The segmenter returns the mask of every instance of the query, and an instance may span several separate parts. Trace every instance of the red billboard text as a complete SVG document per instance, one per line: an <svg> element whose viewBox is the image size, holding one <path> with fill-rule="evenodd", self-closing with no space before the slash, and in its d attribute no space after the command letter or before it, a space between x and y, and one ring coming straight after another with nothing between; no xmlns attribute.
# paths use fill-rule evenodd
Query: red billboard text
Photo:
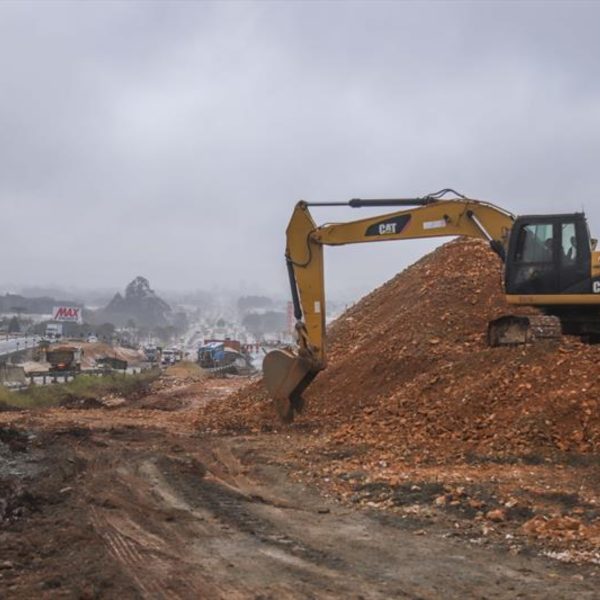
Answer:
<svg viewBox="0 0 600 600"><path fill-rule="evenodd" d="M54 308L53 313L52 320L57 321L81 322L81 307L59 306Z"/></svg>

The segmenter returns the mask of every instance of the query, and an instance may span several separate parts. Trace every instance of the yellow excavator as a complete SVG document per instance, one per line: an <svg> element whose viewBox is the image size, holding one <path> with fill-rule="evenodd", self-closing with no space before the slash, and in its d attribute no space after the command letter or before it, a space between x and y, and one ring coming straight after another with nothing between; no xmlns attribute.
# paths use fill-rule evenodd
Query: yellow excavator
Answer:
<svg viewBox="0 0 600 600"><path fill-rule="evenodd" d="M281 419L288 422L303 409L302 393L320 371L326 367L325 303L323 246L450 236L468 236L486 240L504 263L504 285L507 302L514 305L538 307L545 314L558 318L563 333L579 335L593 341L600 341L600 252L596 251L596 240L591 239L584 213L517 216L492 204L466 197L448 188L423 197L395 199L354 199L347 202L312 203L301 201L296 204L287 229L286 261L296 322L297 349L275 349L265 356L263 364L264 383L275 403ZM409 209L353 221L317 226L308 210L310 206L389 207L413 207ZM489 327L488 339L495 344L527 341L527 319L503 317Z"/></svg>

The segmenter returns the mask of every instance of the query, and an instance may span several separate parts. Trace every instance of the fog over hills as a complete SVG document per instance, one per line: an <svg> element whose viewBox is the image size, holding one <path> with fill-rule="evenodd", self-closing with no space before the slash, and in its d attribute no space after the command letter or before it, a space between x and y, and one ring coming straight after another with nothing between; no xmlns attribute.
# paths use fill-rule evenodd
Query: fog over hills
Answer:
<svg viewBox="0 0 600 600"><path fill-rule="evenodd" d="M140 272L159 290L231 289L246 293L288 294L284 260L285 228L297 200L342 201L355 197L419 196L446 187L498 204L517 214L587 210L594 235L600 230L595 157L600 154L600 76L599 3L588 2L441 2L36 2L0 2L0 63L3 73L0 100L0 194L4 222L14 224L3 231L0 252L19 258L3 264L3 283L109 289L111 293ZM327 286L334 295L359 297L438 245L439 239L399 244L365 244L327 250ZM318 223L362 218L370 213L335 207L314 210Z"/></svg>

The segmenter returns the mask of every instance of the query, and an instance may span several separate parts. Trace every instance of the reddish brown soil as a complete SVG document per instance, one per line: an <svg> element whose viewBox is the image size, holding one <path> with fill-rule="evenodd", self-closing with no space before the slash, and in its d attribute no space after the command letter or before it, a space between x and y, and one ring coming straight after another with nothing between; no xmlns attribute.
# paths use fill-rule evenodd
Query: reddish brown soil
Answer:
<svg viewBox="0 0 600 600"><path fill-rule="evenodd" d="M199 413L198 424L203 430L236 431L300 430L307 432L303 450L308 465L303 476L329 478L328 487L342 498L354 497L356 501L385 504L390 498L383 494L356 500L356 488L363 484L336 476L359 470L371 481L398 486L409 471L415 479L466 487L468 492L447 501L467 505L475 491L468 482L491 484L498 496L473 512L483 518L494 507L515 503L512 494L527 488L516 501L521 510L510 511L519 527L534 517L552 523L547 528L531 525L521 531L542 538L546 529L561 531L555 518L569 516L578 519L577 537L585 538L585 551L598 554L598 530L600 423L600 346L587 345L575 338L541 341L519 347L488 348L486 341L487 322L495 317L516 312L503 300L500 260L480 241L460 240L444 245L358 302L329 328L329 364L306 392L307 409L288 430L280 425L261 382L256 382L213 409ZM537 499L547 485L547 493L574 494L590 509L573 515L572 507L558 503L550 507ZM458 469L462 475L449 478L448 473ZM531 309L519 309L522 314L537 314Z"/></svg>
<svg viewBox="0 0 600 600"><path fill-rule="evenodd" d="M164 376L146 397L99 399L90 410L60 408L0 413L0 596L12 598L428 598L597 598L600 558L600 471L596 363L600 349L569 338L517 348L488 349L483 341L487 320L506 311L500 292L498 262L481 243L459 242L446 245L357 304L331 328L330 366L308 391L309 408L294 425L280 426L258 381L238 392L241 380L213 380L181 373Z"/></svg>
<svg viewBox="0 0 600 600"><path fill-rule="evenodd" d="M565 337L560 341L541 341L522 347L488 348L486 341L487 321L515 310L504 302L500 279L501 263L481 241L462 240L446 244L361 300L329 328L329 364L305 394L309 408L297 423L317 423L341 442L360 440L396 453L396 458L427 462L477 455L499 457L518 456L533 452L562 451L588 453L600 450L600 374L596 368L600 357L600 346L587 345L574 338ZM271 426L274 421L266 393L257 382L206 417L206 422L220 427Z"/></svg>
<svg viewBox="0 0 600 600"><path fill-rule="evenodd" d="M460 487L468 472L448 472L446 482L422 483L426 471L404 472L401 480L384 484L373 480L374 473L342 471L342 460L361 460L357 449L338 447L327 455L304 455L308 433L297 427L285 432L248 435L198 434L191 417L202 406L218 407L240 382L231 380L188 382L166 377L147 399L149 408L140 408L139 399L108 408L35 410L0 413L0 598L53 598L286 599L343 598L364 599L515 598L595 599L599 578L593 565L571 565L533 555L514 531L514 515L508 513L505 521L482 521L466 512L467 497L494 509L493 489ZM531 536L559 530L564 537L575 538L581 534L575 518L529 522ZM338 502L332 481L351 481L359 501ZM292 481L289 474L314 475L312 486ZM556 498L540 498L540 502L556 504ZM178 401L164 411L171 395ZM153 402L161 402L161 410L152 409Z"/></svg>

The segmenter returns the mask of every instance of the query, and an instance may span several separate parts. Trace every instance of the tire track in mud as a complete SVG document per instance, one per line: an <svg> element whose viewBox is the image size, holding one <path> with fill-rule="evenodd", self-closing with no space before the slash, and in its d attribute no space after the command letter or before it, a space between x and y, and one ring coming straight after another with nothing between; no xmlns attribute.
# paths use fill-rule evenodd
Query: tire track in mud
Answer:
<svg viewBox="0 0 600 600"><path fill-rule="evenodd" d="M235 566L246 570L246 575L250 581L258 574L266 582L272 581L274 598L387 598L392 597L416 600L420 597L400 589L396 582L393 592L376 591L376 581L361 581L351 566L337 552L321 550L281 527L280 518L272 520L274 514L288 513L292 522L301 513L305 519L318 513L316 509L299 507L297 503L268 494L257 483L242 473L244 467L228 448L219 447L211 452L214 462L209 462L209 470L204 478L197 480L178 477L176 470L169 469L169 460L160 460L157 465L164 479L164 484L177 492L193 513L209 514L212 522L211 533L214 543L210 544L211 551L221 556L222 562L229 567ZM252 586L240 585L239 577L234 586L247 597L253 597ZM240 552L246 552L253 557L252 564L239 564Z"/></svg>
<svg viewBox="0 0 600 600"><path fill-rule="evenodd" d="M469 592L487 598L513 599L519 591L528 590L523 597L544 599L543 571L539 564L531 581L515 571L518 559L506 561L507 571L495 570L468 549L460 550L443 540L416 538L400 526L381 523L360 512L354 513L324 506L321 497L287 482L285 469L277 464L270 468L268 449L253 447L249 441L203 440L187 437L147 437L126 433L102 432L100 440L88 439L77 448L77 454L86 465L82 484L90 522L115 562L143 598L173 600L220 599L341 598L371 600L394 598L434 600L447 591L448 598L468 597Z"/></svg>
<svg viewBox="0 0 600 600"><path fill-rule="evenodd" d="M121 490L111 495L112 501L110 508L104 508L93 505L90 508L92 525L105 544L109 552L134 581L143 597L170 600L184 600L206 597L210 587L206 581L196 576L190 579L189 574L179 576L179 572L190 566L189 556L185 551L185 544L175 538L174 532L168 531L162 526L164 515L149 502L137 504L134 510L129 510L132 501L123 497L129 489L134 500L147 491L148 498L153 498L151 486L145 485L144 479L137 481L132 477L127 477L128 484L136 483L131 489L124 485L122 468L114 487ZM133 463L135 470L140 470L142 463ZM149 522L154 531L150 531Z"/></svg>
<svg viewBox="0 0 600 600"><path fill-rule="evenodd" d="M592 573L529 556L511 556L494 546L475 548L463 541L443 538L435 528L416 530L423 523L402 521L399 515L360 510L328 501L313 486L291 482L290 473L296 467L286 452L295 439L287 435L209 435L190 430L188 414L165 419L154 413L126 411L60 412L47 420L47 413L36 416L36 427L47 428L35 446L39 462L26 485L43 502L28 516L2 532L4 558L12 560L12 569L0 569L0 596L26 600L39 597L140 598L173 600L388 599L430 600L478 597L499 600L597 598L598 578Z"/></svg>
<svg viewBox="0 0 600 600"><path fill-rule="evenodd" d="M146 567L147 564L138 549L137 544L126 537L117 530L113 528L104 516L100 515L96 507L92 507L92 522L97 532L105 542L110 554L121 564L123 565L138 587L143 594L149 597L163 597L167 598L167 592L159 582L155 582L152 578L147 578ZM173 596L173 598L179 598L179 596Z"/></svg>
<svg viewBox="0 0 600 600"><path fill-rule="evenodd" d="M192 490L182 489L185 496L192 506L198 506L208 510L219 523L221 527L230 528L253 538L256 542L275 547L285 554L293 556L299 559L304 563L313 563L339 570L347 567L340 558L331 554L309 546L281 531L268 521L252 513L249 507L254 503L266 504L261 499L250 498L240 492L229 487L225 487L214 481L205 481L200 485L194 486ZM193 498L188 495L191 490L194 494ZM295 562L290 559L290 563Z"/></svg>
<svg viewBox="0 0 600 600"><path fill-rule="evenodd" d="M320 550L281 530L266 517L253 513L252 506L278 511L303 511L284 500L265 495L246 477L234 480L240 464L231 464L234 455L228 457L226 481L220 468L218 476L190 476L189 462L178 457L159 455L150 456L145 452L117 460L95 459L90 467L93 478L103 482L107 470L112 474L113 482L107 496L98 491L97 503L91 506L92 524L114 558L131 577L143 597L172 599L205 598L277 598L314 598L359 597L352 594L352 577L349 567L334 554ZM371 592L365 597L382 598L387 596ZM169 519L165 527L165 514Z"/></svg>

